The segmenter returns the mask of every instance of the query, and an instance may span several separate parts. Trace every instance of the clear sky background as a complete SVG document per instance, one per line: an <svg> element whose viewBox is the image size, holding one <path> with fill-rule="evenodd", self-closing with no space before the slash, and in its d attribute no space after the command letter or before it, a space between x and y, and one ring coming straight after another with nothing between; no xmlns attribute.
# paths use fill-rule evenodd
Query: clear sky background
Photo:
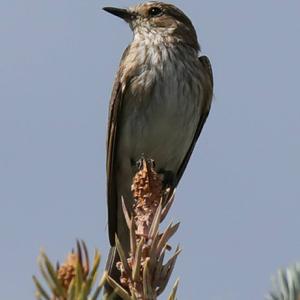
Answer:
<svg viewBox="0 0 300 300"><path fill-rule="evenodd" d="M300 51L300 1L260 0L245 1L179 0L173 2L186 12L194 23L203 51L209 55L213 66L215 81L215 98L210 115L178 190L176 201L168 219L181 221L180 230L172 241L173 246L179 243L183 249L170 284L180 276L179 299L232 300L245 300L262 299L270 288L270 278L278 268L300 260L299 214L300 208L300 93L299 89ZM133 36L125 23L101 10L102 6L126 6L136 3L131 1L61 0L1 0L0 19L0 274L1 299L33 299L34 289L31 276L38 273L36 261L40 248L44 247L52 260L63 259L78 237L84 239L90 250L98 246L105 256L108 249L106 221L105 176L105 145L108 105L112 83L122 52Z"/></svg>

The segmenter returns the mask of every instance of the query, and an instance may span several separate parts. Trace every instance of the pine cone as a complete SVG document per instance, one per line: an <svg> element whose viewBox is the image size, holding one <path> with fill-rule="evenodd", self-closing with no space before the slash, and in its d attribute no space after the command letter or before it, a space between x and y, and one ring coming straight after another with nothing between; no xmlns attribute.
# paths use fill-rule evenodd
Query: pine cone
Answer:
<svg viewBox="0 0 300 300"><path fill-rule="evenodd" d="M73 253L69 253L66 260L62 265L58 267L57 274L58 279L60 280L63 286L67 289L68 289L71 283L73 278L76 276L76 269L78 264L80 264L82 269L84 279L87 275L89 271L88 261L84 262L82 262L81 258L80 260L81 254L72 252Z"/></svg>
<svg viewBox="0 0 300 300"><path fill-rule="evenodd" d="M70 253L67 258L65 262L60 266L57 272L58 279L60 280L65 288L68 289L69 286L72 280L75 276L76 272L76 266L78 262L78 255L74 253Z"/></svg>
<svg viewBox="0 0 300 300"><path fill-rule="evenodd" d="M135 175L133 179L133 183L131 189L134 197L140 206L146 202L151 203L154 201L159 202L162 194L162 181L161 177L154 169L153 165L153 161L147 161L144 159L141 160L141 169Z"/></svg>

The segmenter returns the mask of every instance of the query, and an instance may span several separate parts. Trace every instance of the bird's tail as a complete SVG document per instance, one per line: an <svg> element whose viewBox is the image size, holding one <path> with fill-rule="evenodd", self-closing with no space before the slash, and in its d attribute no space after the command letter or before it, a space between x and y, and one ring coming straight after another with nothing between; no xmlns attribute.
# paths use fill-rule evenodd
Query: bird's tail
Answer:
<svg viewBox="0 0 300 300"><path fill-rule="evenodd" d="M119 256L117 250L115 246L112 246L110 249L108 256L108 258L106 264L106 272L107 270L109 276L114 279L114 280L120 284L120 271L117 269L116 264L119 260L120 262ZM113 289L107 283L105 286L105 293L109 295L112 295L113 293ZM112 299L115 300L123 300L122 298L116 295L114 295Z"/></svg>

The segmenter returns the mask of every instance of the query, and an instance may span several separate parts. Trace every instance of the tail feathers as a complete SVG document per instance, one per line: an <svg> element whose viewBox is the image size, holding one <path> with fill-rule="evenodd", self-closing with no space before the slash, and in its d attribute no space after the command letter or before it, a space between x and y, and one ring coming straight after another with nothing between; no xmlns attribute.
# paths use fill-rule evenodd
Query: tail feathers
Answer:
<svg viewBox="0 0 300 300"><path fill-rule="evenodd" d="M116 264L120 259L115 246L111 247L109 252L107 261L106 266L106 271L107 271L109 276L114 279L114 280L120 284L120 271L117 269ZM113 289L107 283L105 286L105 293L109 295L112 295L113 293ZM114 295L113 298L113 300L123 300L122 298L116 295Z"/></svg>

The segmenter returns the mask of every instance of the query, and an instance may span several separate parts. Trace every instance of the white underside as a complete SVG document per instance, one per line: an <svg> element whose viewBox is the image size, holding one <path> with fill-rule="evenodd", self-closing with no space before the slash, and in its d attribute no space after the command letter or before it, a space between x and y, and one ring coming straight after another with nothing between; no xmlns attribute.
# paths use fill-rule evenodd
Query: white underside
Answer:
<svg viewBox="0 0 300 300"><path fill-rule="evenodd" d="M132 166L132 162L140 159L142 155L155 161L157 170L177 172L193 140L200 118L203 105L201 73L197 56L193 53L182 62L179 58L176 49L171 51L161 47L160 57L154 52L149 54L146 61L147 69L143 67L133 79L124 97L122 109L122 119L118 125L118 165L120 184L124 186L123 191L128 190L128 181L124 178L129 178L129 183L135 170Z"/></svg>

